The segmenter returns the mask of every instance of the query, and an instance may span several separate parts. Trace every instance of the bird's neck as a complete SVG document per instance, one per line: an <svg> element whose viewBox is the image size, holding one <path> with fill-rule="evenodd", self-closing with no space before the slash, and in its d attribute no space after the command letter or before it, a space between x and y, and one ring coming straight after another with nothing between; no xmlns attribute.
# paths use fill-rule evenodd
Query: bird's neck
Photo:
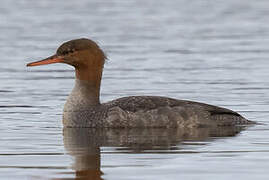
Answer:
<svg viewBox="0 0 269 180"><path fill-rule="evenodd" d="M102 71L94 69L87 69L89 70L83 69L76 69L76 76L75 85L70 95L69 96L65 105L64 111L83 111L89 109L90 107L94 107L100 105L100 87L102 75Z"/></svg>
<svg viewBox="0 0 269 180"><path fill-rule="evenodd" d="M87 96L86 97L90 98L93 104L100 104L100 99L99 101L100 93L100 88L102 76L102 72L103 68L101 67L97 68L85 67L83 68L76 68L76 83L75 88L80 89L81 93L82 93Z"/></svg>

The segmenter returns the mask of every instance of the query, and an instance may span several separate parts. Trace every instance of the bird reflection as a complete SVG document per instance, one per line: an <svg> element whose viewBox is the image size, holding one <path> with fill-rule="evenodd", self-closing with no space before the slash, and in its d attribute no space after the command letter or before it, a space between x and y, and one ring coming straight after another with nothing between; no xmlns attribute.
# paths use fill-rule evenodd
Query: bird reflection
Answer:
<svg viewBox="0 0 269 180"><path fill-rule="evenodd" d="M207 139L210 137L221 137L234 136L244 129L244 127L223 127L221 128L210 128L174 129L105 129L83 128L65 128L63 131L64 141L64 145L67 152L70 155L74 158L72 168L75 172L76 179L101 180L103 173L101 170L101 164L100 147L124 147L128 149L128 151L139 153L143 153L144 150L161 150L170 149L175 146L179 148L185 148L180 146L180 142L190 140L197 140L202 141Z"/></svg>

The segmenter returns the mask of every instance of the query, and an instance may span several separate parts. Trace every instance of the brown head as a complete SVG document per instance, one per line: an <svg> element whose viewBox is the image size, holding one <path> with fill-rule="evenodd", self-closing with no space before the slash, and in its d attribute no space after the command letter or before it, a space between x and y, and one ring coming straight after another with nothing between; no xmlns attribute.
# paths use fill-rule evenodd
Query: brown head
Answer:
<svg viewBox="0 0 269 180"><path fill-rule="evenodd" d="M77 39L68 41L64 43L57 49L56 54L45 59L27 64L27 66L36 66L49 64L56 63L65 63L74 66L76 70L76 78L80 80L84 80L99 86L100 84L102 73L104 63L106 58L104 53L97 44L93 41L85 38L80 38L82 39Z"/></svg>

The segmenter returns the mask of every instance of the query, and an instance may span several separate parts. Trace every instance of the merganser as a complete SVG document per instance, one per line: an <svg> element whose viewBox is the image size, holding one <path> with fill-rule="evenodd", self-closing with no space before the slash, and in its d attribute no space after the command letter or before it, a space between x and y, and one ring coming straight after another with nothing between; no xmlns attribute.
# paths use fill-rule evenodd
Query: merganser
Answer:
<svg viewBox="0 0 269 180"><path fill-rule="evenodd" d="M58 48L56 54L45 59L27 64L27 66L36 66L55 63L65 63L75 67L75 72L76 76L75 85L64 106L63 119L63 123L64 127L80 127L125 128L152 128L201 127L224 126L232 126L246 124L253 124L254 122L246 119L238 113L228 109L202 103L157 96L133 96L120 98L106 103L100 103L100 87L103 69L106 57L104 53L101 49L94 41L84 38L66 41Z"/></svg>

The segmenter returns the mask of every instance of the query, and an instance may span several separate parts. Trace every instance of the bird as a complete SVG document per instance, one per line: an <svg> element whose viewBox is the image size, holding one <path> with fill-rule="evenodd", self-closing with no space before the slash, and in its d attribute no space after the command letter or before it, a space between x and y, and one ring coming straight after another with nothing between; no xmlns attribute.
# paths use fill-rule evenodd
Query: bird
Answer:
<svg viewBox="0 0 269 180"><path fill-rule="evenodd" d="M254 124L255 122L247 119L238 113L232 110L204 103L186 100L182 100L160 96L134 96L124 97L103 103L100 102L100 87L104 65L107 58L104 52L97 43L90 39L84 38L80 38L67 41L60 45L55 54L42 60L29 63L26 66L36 66L57 63L64 63L75 67L75 86L68 97L63 110L63 126L69 128L158 128L190 128L209 127L232 126Z"/></svg>

